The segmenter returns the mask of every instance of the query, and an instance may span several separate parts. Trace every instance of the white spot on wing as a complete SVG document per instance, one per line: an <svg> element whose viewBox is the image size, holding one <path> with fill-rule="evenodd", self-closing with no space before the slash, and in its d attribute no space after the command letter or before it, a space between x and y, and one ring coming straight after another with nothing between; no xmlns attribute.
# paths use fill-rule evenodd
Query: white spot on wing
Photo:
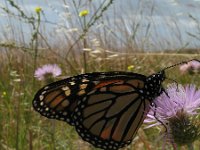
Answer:
<svg viewBox="0 0 200 150"><path fill-rule="evenodd" d="M81 84L80 87L81 90L84 90L87 86L87 84Z"/></svg>
<svg viewBox="0 0 200 150"><path fill-rule="evenodd" d="M42 101L44 98L44 96L42 95L39 96L40 101Z"/></svg>
<svg viewBox="0 0 200 150"><path fill-rule="evenodd" d="M84 78L83 80L82 78L82 82L88 82L89 80Z"/></svg>
<svg viewBox="0 0 200 150"><path fill-rule="evenodd" d="M69 81L70 85L75 85L75 82L70 82Z"/></svg>
<svg viewBox="0 0 200 150"><path fill-rule="evenodd" d="M69 90L69 87L67 86L63 87L62 86L62 90L66 91Z"/></svg>
<svg viewBox="0 0 200 150"><path fill-rule="evenodd" d="M50 87L48 86L44 87L44 89L46 90Z"/></svg>
<svg viewBox="0 0 200 150"><path fill-rule="evenodd" d="M44 95L47 91L44 91L40 94Z"/></svg>
<svg viewBox="0 0 200 150"><path fill-rule="evenodd" d="M66 116L67 114L67 112L63 112L63 115Z"/></svg>

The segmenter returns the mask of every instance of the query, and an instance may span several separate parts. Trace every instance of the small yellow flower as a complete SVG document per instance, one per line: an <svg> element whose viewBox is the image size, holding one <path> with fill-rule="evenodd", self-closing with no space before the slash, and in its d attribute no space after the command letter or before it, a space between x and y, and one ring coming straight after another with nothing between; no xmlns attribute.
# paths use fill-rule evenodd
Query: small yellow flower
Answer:
<svg viewBox="0 0 200 150"><path fill-rule="evenodd" d="M132 71L134 69L134 65L130 65L127 67L128 71Z"/></svg>
<svg viewBox="0 0 200 150"><path fill-rule="evenodd" d="M2 94L2 97L5 97L7 94L5 90Z"/></svg>
<svg viewBox="0 0 200 150"><path fill-rule="evenodd" d="M42 8L40 7L36 7L35 10L36 13L40 13L42 10Z"/></svg>
<svg viewBox="0 0 200 150"><path fill-rule="evenodd" d="M83 17L89 14L89 11L88 10L84 10L80 12L79 15L81 17Z"/></svg>

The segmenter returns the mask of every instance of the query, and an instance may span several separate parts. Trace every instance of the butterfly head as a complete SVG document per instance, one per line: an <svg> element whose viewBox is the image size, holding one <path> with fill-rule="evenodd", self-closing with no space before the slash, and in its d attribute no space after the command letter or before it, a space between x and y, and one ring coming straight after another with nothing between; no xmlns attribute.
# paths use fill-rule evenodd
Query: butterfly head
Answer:
<svg viewBox="0 0 200 150"><path fill-rule="evenodd" d="M166 79L165 72L164 70L163 70L159 72L151 75L148 78L147 76L146 83L147 96L151 97L153 99L161 94L162 92L163 87L162 86L162 82Z"/></svg>

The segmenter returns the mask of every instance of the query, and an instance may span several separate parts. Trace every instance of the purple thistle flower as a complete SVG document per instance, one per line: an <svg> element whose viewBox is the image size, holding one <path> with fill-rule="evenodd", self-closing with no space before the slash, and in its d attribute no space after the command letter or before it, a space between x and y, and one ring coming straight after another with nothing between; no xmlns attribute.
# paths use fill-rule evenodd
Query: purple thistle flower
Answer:
<svg viewBox="0 0 200 150"><path fill-rule="evenodd" d="M36 70L34 76L39 80L47 80L49 78L54 78L60 75L61 75L62 72L60 67L58 65L54 64L46 64L48 65L44 65Z"/></svg>
<svg viewBox="0 0 200 150"><path fill-rule="evenodd" d="M165 141L168 140L173 143L175 143L178 145L190 144L197 139L200 135L200 121L197 119L193 119L199 114L200 104L200 90L197 90L195 85L188 85L184 87L181 85L172 84L166 89L166 93L162 93L159 97L156 98L154 102L156 106L156 108L152 106L144 122L150 124L145 128L149 128L154 126L161 125L161 121L164 124L167 129L167 132L165 137ZM156 114L154 113L156 110ZM155 117L154 115L156 115L156 119ZM167 92L168 96L166 94Z"/></svg>
<svg viewBox="0 0 200 150"><path fill-rule="evenodd" d="M200 71L200 62L196 60L193 60L189 62L180 66L180 71L183 73L189 72L190 73L199 73Z"/></svg>

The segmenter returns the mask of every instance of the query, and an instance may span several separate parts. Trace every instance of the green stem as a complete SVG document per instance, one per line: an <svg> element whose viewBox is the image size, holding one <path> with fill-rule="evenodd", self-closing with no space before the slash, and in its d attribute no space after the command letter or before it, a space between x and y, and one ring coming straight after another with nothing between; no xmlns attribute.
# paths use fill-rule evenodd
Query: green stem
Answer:
<svg viewBox="0 0 200 150"><path fill-rule="evenodd" d="M86 53L87 52L83 51L83 55L84 65L84 73L88 72L87 71L87 57L86 59L87 55L86 57ZM84 45L86 44L86 40L84 38L83 43L84 41ZM85 46L83 47L86 48Z"/></svg>
<svg viewBox="0 0 200 150"><path fill-rule="evenodd" d="M55 135L56 131L55 133L56 125L54 120L52 120L51 125L52 126L51 131L51 135L52 145L52 149L55 150L56 150L56 138L55 140L56 133Z"/></svg>
<svg viewBox="0 0 200 150"><path fill-rule="evenodd" d="M20 128L20 124L19 126L20 122L20 101L18 98L17 103L17 110L16 115L17 113L16 120L16 150L19 150L19 138L20 130L19 132Z"/></svg>
<svg viewBox="0 0 200 150"><path fill-rule="evenodd" d="M33 134L30 128L29 130L29 150L33 150Z"/></svg>
<svg viewBox="0 0 200 150"><path fill-rule="evenodd" d="M37 66L37 62L38 52L38 37L40 24L41 20L40 13L37 13L38 17L37 22L37 26L35 27L34 25L33 28L35 31L35 32L32 37L31 45L34 51L34 66L33 64L34 68L33 66L33 71L35 71ZM35 87L35 79L33 75L33 87Z"/></svg>
<svg viewBox="0 0 200 150"><path fill-rule="evenodd" d="M188 144L187 143L188 150L194 150L194 147L192 143Z"/></svg>
<svg viewBox="0 0 200 150"><path fill-rule="evenodd" d="M84 67L84 73L88 72L87 71L87 57L86 59L87 55L86 57L86 53L87 52L83 51L83 55ZM87 30L86 19L85 15L83 19L85 19L83 21L84 25L84 29L83 30L85 31L83 31L86 35ZM87 41L85 35L83 38L83 48L87 48Z"/></svg>

